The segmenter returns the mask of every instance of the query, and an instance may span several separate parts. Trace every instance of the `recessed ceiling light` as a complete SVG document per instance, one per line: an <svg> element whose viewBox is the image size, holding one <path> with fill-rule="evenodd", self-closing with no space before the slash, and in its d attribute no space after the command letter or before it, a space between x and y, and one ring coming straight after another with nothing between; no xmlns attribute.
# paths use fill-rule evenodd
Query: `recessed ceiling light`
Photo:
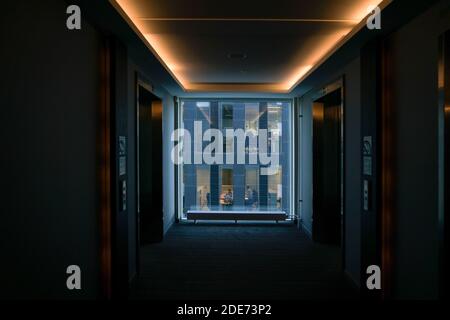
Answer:
<svg viewBox="0 0 450 320"><path fill-rule="evenodd" d="M232 52L234 53L230 53L226 56L230 59L239 60L243 60L247 58L247 54L238 52Z"/></svg>

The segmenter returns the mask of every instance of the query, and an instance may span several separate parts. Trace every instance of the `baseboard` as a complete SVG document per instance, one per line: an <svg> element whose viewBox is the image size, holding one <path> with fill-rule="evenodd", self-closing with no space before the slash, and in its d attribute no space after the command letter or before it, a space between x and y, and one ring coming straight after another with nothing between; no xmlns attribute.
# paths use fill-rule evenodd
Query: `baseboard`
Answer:
<svg viewBox="0 0 450 320"><path fill-rule="evenodd" d="M354 278L345 270L344 271L344 276L347 281L355 291L356 292L359 294L360 292L360 286Z"/></svg>
<svg viewBox="0 0 450 320"><path fill-rule="evenodd" d="M131 277L129 280L129 288L132 288L135 284L137 280L138 277L136 271Z"/></svg>
<svg viewBox="0 0 450 320"><path fill-rule="evenodd" d="M312 238L312 232L308 229L306 227L303 223L302 220L300 220L299 225L301 229L301 231L302 229L311 240Z"/></svg>
<svg viewBox="0 0 450 320"><path fill-rule="evenodd" d="M175 214L173 214L170 218L170 219L166 224L166 220L163 220L164 229L163 231L164 235L166 234L168 230L172 227L175 222Z"/></svg>

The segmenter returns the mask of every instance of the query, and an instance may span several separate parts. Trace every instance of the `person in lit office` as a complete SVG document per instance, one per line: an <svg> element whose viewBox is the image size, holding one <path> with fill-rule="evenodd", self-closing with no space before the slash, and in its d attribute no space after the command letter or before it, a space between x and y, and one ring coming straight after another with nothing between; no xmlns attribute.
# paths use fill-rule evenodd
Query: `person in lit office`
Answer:
<svg viewBox="0 0 450 320"><path fill-rule="evenodd" d="M247 184L247 187L245 195L245 206L248 207L253 205L253 190Z"/></svg>
<svg viewBox="0 0 450 320"><path fill-rule="evenodd" d="M207 209L207 190L206 186L202 186L199 192L199 197L200 209Z"/></svg>
<svg viewBox="0 0 450 320"><path fill-rule="evenodd" d="M232 206L233 204L233 192L232 194L231 189L228 189L228 191L224 196L224 202L225 208L228 208Z"/></svg>
<svg viewBox="0 0 450 320"><path fill-rule="evenodd" d="M252 201L251 206L252 204L252 209L257 209L258 205L258 193L255 188L255 190L252 190Z"/></svg>

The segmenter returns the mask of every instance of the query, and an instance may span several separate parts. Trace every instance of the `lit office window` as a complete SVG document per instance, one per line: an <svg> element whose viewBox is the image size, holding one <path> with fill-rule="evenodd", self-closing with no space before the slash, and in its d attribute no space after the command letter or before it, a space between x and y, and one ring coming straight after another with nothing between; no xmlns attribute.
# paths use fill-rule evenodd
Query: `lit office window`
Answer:
<svg viewBox="0 0 450 320"><path fill-rule="evenodd" d="M279 103L271 103L273 104L268 104L268 128L270 131L270 138L269 142L271 146L271 144L274 138L277 138L281 143L282 139L282 109L279 107L283 104ZM283 144L279 143L279 150L281 153L281 149L282 145Z"/></svg>
<svg viewBox="0 0 450 320"><path fill-rule="evenodd" d="M245 130L246 134L250 137L257 137L258 133L259 125L259 119L261 115L259 109L259 103L246 103L245 106ZM250 143L247 143L246 148L246 153L252 154L256 154L258 152L258 148L257 144L252 146Z"/></svg>
<svg viewBox="0 0 450 320"><path fill-rule="evenodd" d="M260 114L259 113L259 103L248 103L246 104L245 105L245 131L254 133L255 134L257 133L259 126L258 122Z"/></svg>
<svg viewBox="0 0 450 320"><path fill-rule="evenodd" d="M203 210L207 211L210 207L210 168L197 168L196 172L197 184L197 206L198 210Z"/></svg>
<svg viewBox="0 0 450 320"><path fill-rule="evenodd" d="M283 194L282 189L282 174L281 176L282 171L281 167L277 170L276 174L268 176L268 209L272 210L277 209L281 209L282 207L282 198Z"/></svg>

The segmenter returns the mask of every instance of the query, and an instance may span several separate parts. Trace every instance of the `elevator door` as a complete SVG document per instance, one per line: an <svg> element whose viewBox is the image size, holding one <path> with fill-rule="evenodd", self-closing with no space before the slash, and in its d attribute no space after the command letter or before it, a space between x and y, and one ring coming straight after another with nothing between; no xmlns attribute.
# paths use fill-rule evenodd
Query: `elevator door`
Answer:
<svg viewBox="0 0 450 320"><path fill-rule="evenodd" d="M341 116L342 106L341 101L341 89L338 89L313 102L313 239L318 242L340 245L341 241L342 219L342 140Z"/></svg>
<svg viewBox="0 0 450 320"><path fill-rule="evenodd" d="M140 243L143 244L161 241L163 236L162 177L162 101L142 86L139 86L138 99L138 165L138 218Z"/></svg>

